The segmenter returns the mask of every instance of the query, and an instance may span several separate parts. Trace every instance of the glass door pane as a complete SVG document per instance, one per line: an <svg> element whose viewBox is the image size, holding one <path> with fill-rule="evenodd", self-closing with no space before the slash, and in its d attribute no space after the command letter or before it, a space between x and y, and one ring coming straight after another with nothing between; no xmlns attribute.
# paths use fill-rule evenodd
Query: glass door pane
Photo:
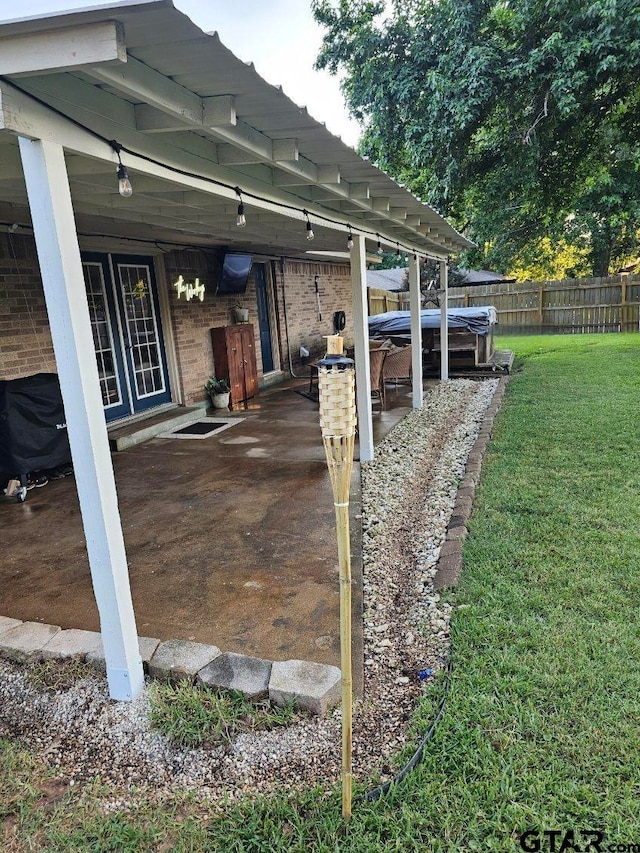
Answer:
<svg viewBox="0 0 640 853"><path fill-rule="evenodd" d="M170 399L158 309L154 291L150 264L139 262L127 262L114 259L123 319L123 331L131 376L134 411L140 411Z"/></svg>
<svg viewBox="0 0 640 853"><path fill-rule="evenodd" d="M118 333L113 304L110 299L110 295L105 276L105 266L103 260L84 260L82 264L99 379L103 404L107 420L125 416L130 413Z"/></svg>

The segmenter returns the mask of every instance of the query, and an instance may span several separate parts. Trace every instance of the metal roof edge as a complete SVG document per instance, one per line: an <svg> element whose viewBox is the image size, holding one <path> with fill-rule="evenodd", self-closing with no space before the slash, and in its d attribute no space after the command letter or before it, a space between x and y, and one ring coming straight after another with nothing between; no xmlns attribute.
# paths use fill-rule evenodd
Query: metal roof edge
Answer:
<svg viewBox="0 0 640 853"><path fill-rule="evenodd" d="M117 10L125 8L132 11L136 6L145 7L155 7L159 8L163 6L176 8L172 0L115 0L115 2L73 8L65 10L50 11L14 19L0 19L0 27L10 27L15 25L42 22L46 21L51 22L64 19L70 16L82 16L104 11Z"/></svg>

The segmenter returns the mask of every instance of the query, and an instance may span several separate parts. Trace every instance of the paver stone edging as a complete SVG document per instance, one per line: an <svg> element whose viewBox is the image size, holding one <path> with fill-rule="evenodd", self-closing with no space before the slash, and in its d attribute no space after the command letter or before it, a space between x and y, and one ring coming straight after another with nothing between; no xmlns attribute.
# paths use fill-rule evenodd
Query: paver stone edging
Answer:
<svg viewBox="0 0 640 853"><path fill-rule="evenodd" d="M18 661L29 661L42 659L42 649L61 631L61 627L34 622L22 622L0 634L0 653L8 659Z"/></svg>
<svg viewBox="0 0 640 853"><path fill-rule="evenodd" d="M269 693L269 682L273 665L271 661L247 656L231 652L227 652L220 655L200 670L197 675L196 682L198 686L204 686L216 689L233 690L241 692L250 700L255 700L267 697Z"/></svg>
<svg viewBox="0 0 640 853"><path fill-rule="evenodd" d="M215 689L240 691L251 701L267 697L282 707L292 700L299 708L321 715L338 703L340 696L341 673L338 667L308 661L294 660L274 662L229 652L223 653L216 646L180 640L160 641L154 638L138 637L139 651L146 671L153 679L173 682L186 681ZM57 626L31 622L0 616L0 656L12 660L31 662L46 660L79 660L91 664L99 671L105 671L105 660L101 634L79 629L62 629Z"/></svg>
<svg viewBox="0 0 640 853"><path fill-rule="evenodd" d="M298 707L316 714L321 715L338 702L341 694L341 672L338 667L299 660L273 662L269 684L269 697L277 706L284 706L293 700Z"/></svg>

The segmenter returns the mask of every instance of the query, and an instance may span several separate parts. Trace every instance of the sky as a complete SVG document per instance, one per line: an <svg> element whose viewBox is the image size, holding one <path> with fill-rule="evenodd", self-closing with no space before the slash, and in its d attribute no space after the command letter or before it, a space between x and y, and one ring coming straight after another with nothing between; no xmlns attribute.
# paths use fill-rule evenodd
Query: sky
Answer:
<svg viewBox="0 0 640 853"><path fill-rule="evenodd" d="M360 131L357 123L348 117L337 79L326 72L314 71L313 64L321 44L322 30L313 20L308 0L174 0L174 5L188 16L205 32L217 31L222 42L244 61L253 62L259 74L271 84L282 86L285 93L298 105L307 107L312 117L326 124L329 130L349 145L356 147ZM10 19L91 6L108 5L93 0L24 0L18 7L8 0L0 0L0 20Z"/></svg>

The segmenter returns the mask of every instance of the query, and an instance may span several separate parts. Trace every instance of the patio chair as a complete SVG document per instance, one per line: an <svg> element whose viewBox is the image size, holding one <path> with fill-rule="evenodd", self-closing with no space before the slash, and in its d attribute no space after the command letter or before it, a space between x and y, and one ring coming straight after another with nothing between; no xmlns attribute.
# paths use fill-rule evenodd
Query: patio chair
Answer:
<svg viewBox="0 0 640 853"><path fill-rule="evenodd" d="M385 411L385 392L383 372L385 363L388 357L389 351L384 348L370 350L369 354L370 362L370 371L371 393L379 398L381 411Z"/></svg>
<svg viewBox="0 0 640 853"><path fill-rule="evenodd" d="M382 346L370 348L369 352L370 368L370 378L371 392L372 396L377 396L380 402L380 410L384 411L386 404L383 374L384 365L389 352L388 346L388 342L384 341ZM346 355L351 358L355 358L355 351L352 346L346 350Z"/></svg>
<svg viewBox="0 0 640 853"><path fill-rule="evenodd" d="M397 384L398 380L403 379L410 379L411 375L412 359L412 345L389 350L383 364L383 382L393 381Z"/></svg>

